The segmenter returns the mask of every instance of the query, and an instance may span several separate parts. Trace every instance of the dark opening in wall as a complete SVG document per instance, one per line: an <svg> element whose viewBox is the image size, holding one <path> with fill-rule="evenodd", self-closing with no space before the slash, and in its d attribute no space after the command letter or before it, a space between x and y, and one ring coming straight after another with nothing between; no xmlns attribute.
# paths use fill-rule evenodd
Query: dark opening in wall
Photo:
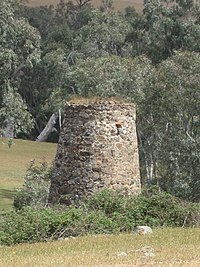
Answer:
<svg viewBox="0 0 200 267"><path fill-rule="evenodd" d="M117 129L117 135L120 135L122 132L122 121L117 121L115 122Z"/></svg>

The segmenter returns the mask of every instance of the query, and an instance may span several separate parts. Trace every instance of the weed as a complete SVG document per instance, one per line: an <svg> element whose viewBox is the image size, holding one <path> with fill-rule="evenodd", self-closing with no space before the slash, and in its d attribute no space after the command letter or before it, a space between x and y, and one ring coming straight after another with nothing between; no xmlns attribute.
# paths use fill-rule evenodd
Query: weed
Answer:
<svg viewBox="0 0 200 267"><path fill-rule="evenodd" d="M35 161L31 161L30 165L27 170L23 187L16 192L14 199L14 205L15 209L21 209L25 206L39 207L43 207L47 205L48 198L49 194L50 182L52 170L51 166L50 166L44 161L38 165L36 165Z"/></svg>

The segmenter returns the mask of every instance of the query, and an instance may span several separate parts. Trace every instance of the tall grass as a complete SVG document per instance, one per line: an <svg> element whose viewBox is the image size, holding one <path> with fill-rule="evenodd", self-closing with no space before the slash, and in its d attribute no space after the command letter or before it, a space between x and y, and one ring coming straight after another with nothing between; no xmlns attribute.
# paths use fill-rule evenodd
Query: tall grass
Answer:
<svg viewBox="0 0 200 267"><path fill-rule="evenodd" d="M4 138L0 138L0 210L4 209L5 210L11 208L13 199L14 190L22 185L26 170L30 162L30 161L34 160L40 162L44 160L48 162L52 162L54 158L56 151L56 144L35 142L22 140L15 140L10 148L9 148L8 144L8 140Z"/></svg>
<svg viewBox="0 0 200 267"><path fill-rule="evenodd" d="M61 240L53 242L33 244L27 244L10 247L0 247L0 267L41 267L46 266L51 267L60 266L58 267L83 266L100 266L119 267L128 266L135 267L144 266L181 267L200 267L200 229L196 228L192 229L184 229L178 228L174 229L168 228L163 229L156 229L153 234L144 236L139 236L132 234L106 235L90 236L80 237L73 239Z"/></svg>

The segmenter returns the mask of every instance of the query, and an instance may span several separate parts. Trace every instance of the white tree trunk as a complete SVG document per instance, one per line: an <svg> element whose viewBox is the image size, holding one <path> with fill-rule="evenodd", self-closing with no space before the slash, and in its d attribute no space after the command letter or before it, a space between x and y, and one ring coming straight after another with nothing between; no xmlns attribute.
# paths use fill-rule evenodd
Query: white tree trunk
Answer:
<svg viewBox="0 0 200 267"><path fill-rule="evenodd" d="M44 142L46 141L48 137L51 132L57 131L55 127L54 129L54 125L56 124L57 117L58 119L58 115L57 113L53 113L48 122L46 126L37 138L36 141L40 142Z"/></svg>
<svg viewBox="0 0 200 267"><path fill-rule="evenodd" d="M12 138L10 139L14 138L14 120L15 119L11 118L10 119L6 121L5 133L5 137L8 138Z"/></svg>

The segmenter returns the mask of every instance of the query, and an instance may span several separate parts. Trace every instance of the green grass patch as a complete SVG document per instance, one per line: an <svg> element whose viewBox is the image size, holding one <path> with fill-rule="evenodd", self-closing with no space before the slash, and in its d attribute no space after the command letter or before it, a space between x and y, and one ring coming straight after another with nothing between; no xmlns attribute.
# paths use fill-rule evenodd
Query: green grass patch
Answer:
<svg viewBox="0 0 200 267"><path fill-rule="evenodd" d="M25 174L30 161L35 160L36 162L40 162L44 161L51 163L55 157L56 149L56 144L48 143L43 143L35 142L31 141L19 140L14 139L13 145L9 148L8 144L8 140L4 138L0 138L0 160L1 164L0 179L0 210L6 210L12 207L13 200L13 196L15 189L21 187L23 183Z"/></svg>

